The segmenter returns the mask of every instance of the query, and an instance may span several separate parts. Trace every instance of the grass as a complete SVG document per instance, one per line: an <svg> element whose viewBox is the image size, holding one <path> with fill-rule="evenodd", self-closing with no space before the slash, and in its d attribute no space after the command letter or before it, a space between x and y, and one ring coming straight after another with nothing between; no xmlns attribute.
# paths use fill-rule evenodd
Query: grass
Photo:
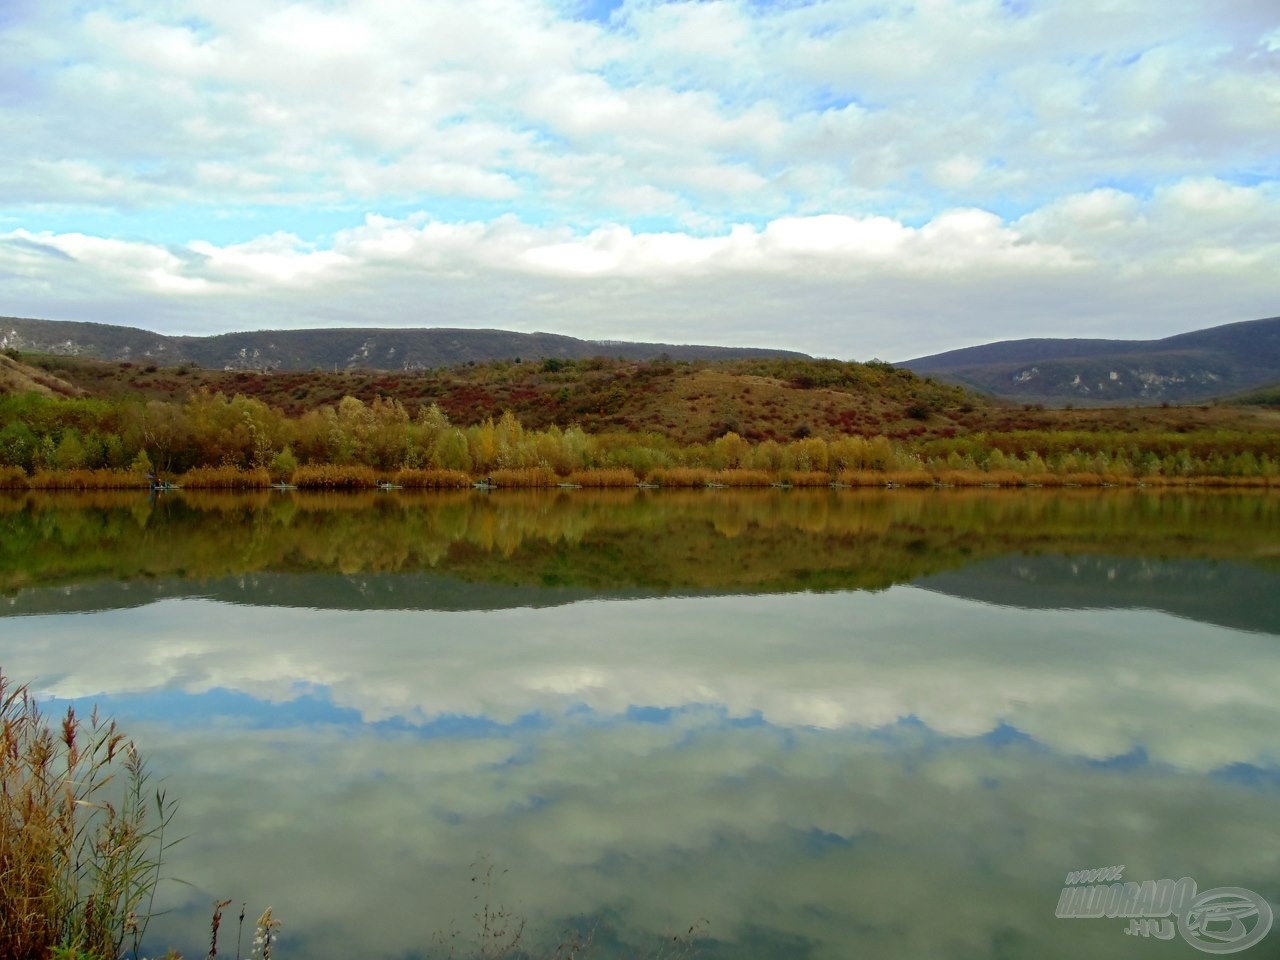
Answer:
<svg viewBox="0 0 1280 960"><path fill-rule="evenodd" d="M0 677L0 960L31 960L53 956L98 960L118 957L128 943L135 956L145 932L164 854L176 841L165 837L177 807L162 789L154 789L141 755L115 724L93 713L86 722L70 708L56 727L47 722L28 689Z"/></svg>

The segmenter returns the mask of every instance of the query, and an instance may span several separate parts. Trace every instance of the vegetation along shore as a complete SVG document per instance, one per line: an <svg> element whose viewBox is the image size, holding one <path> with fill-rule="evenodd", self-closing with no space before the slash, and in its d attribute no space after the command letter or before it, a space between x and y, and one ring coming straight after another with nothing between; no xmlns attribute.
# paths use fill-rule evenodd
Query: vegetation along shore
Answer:
<svg viewBox="0 0 1280 960"><path fill-rule="evenodd" d="M723 361L611 360L502 361L429 371L313 373L220 371L10 353L6 358L7 390L0 398L0 487L44 489L146 488L155 475L190 488L374 488L380 484L416 488L583 486L885 486L1210 484L1271 487L1280 482L1280 413L1269 405L1219 404L1074 410L1004 403L885 364L779 358Z"/></svg>

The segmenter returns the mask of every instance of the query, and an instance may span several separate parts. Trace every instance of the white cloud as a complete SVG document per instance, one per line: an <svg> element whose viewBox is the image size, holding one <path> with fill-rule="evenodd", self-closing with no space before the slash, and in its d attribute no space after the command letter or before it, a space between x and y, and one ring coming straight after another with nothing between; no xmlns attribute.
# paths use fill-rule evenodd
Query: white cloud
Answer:
<svg viewBox="0 0 1280 960"><path fill-rule="evenodd" d="M195 317L273 328L335 322L354 326L374 314L384 323L421 324L422 315L401 305L430 300L436 325L549 329L590 338L762 342L836 356L906 358L926 343L938 349L1038 328L1045 333L1150 336L1275 312L1273 265L1280 253L1280 192L1270 184L1247 187L1211 178L1189 178L1158 189L1147 199L1111 187L1068 195L1012 221L977 208L945 210L918 227L893 217L828 214L778 217L759 227L747 224L693 231L639 232L617 223L583 232L560 226L535 226L508 215L485 221L445 222L421 213L401 218L373 215L321 245L282 231L233 245L198 241L172 247L72 233L13 231L0 235L0 290L13 312L109 320L157 315L156 325L200 332ZM29 243L72 258L33 256ZM806 317L803 329L781 323L780 317Z"/></svg>
<svg viewBox="0 0 1280 960"><path fill-rule="evenodd" d="M1275 245L1275 133L1280 121L1275 9L1260 1L1210 9L1187 0L1166 4L1157 18L1140 2L1013 4L933 0L925 5L828 0L806 4L639 2L623 4L607 23L573 19L573 6L529 0L269 4L180 0L159 9L105 0L82 13L60 5L19 5L0 29L0 123L10 160L0 172L0 221L13 237L92 234L79 219L111 223L100 240L154 247L180 258L159 286L201 293L200 324L224 330L279 309L282 322L393 322L399 305L437 292L436 263L490 291L445 290L441 323L520 326L527 315L512 304L555 302L558 310L527 322L575 333L661 338L705 316L703 339L737 343L745 337L837 355L877 354L903 356L925 337L935 349L1009 335L1117 332L1136 337L1274 313L1276 289L1262 270ZM0 289L8 312L192 329L188 304L105 264L55 285L28 260L8 260ZM249 211L262 236L299 235L291 267L249 265L261 240L243 232L212 245L235 249L243 270L209 277L184 247L226 233L226 212ZM365 229L361 216L418 224L405 210L419 210L444 229L412 240L402 261L382 255L375 273L341 244ZM248 300L284 275L326 279L323 301L295 284L251 310ZM316 206L352 213L326 236L298 226ZM802 343L791 320L799 309L813 319Z"/></svg>

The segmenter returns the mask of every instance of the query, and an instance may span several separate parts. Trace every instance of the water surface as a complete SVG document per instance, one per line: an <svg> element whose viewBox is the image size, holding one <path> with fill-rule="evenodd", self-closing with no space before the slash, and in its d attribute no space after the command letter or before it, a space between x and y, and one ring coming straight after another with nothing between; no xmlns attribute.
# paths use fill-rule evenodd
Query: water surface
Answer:
<svg viewBox="0 0 1280 960"><path fill-rule="evenodd" d="M183 841L168 868L191 886L167 885L154 939L200 957L209 904L223 895L284 917L283 955L323 958L434 956L451 930L470 936L485 864L495 866L489 899L528 919L525 942L534 946L570 927L593 930L600 957L655 950L665 936L697 927L700 957L1123 957L1200 955L1186 943L1124 936L1125 920L1055 918L1067 872L1124 863L1126 880L1194 877L1201 889L1236 885L1280 901L1274 827L1280 808L1280 507L1278 497L1090 491L542 494L17 497L0 505L0 666L54 701L98 702L118 716L181 801ZM1270 956L1277 933L1242 955Z"/></svg>

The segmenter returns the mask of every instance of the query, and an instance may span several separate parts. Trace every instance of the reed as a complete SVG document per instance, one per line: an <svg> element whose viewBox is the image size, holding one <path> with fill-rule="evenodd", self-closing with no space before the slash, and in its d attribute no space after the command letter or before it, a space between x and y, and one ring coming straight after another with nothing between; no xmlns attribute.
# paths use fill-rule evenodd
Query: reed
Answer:
<svg viewBox="0 0 1280 960"><path fill-rule="evenodd" d="M18 490L27 489L28 485L28 477L22 468L14 466L0 466L0 489Z"/></svg>
<svg viewBox="0 0 1280 960"><path fill-rule="evenodd" d="M586 488L634 487L637 482L636 474L630 468L600 468L572 471L566 479L566 482Z"/></svg>
<svg viewBox="0 0 1280 960"><path fill-rule="evenodd" d="M657 468L650 471L647 477L648 482L664 487L704 487L711 481L713 475L711 471L703 468L674 467L672 468Z"/></svg>
<svg viewBox="0 0 1280 960"><path fill-rule="evenodd" d="M371 467L358 465L308 464L298 468L293 474L291 482L296 486L303 489L371 489L376 487L378 476Z"/></svg>
<svg viewBox="0 0 1280 960"><path fill-rule="evenodd" d="M27 486L32 489L49 490L94 490L145 489L150 485L145 475L131 470L107 469L74 469L72 470L38 470L27 482Z"/></svg>
<svg viewBox="0 0 1280 960"><path fill-rule="evenodd" d="M26 686L0 677L0 960L28 960L56 955L108 960L119 957L127 940L136 954L146 929L163 856L175 843L164 836L177 808L161 789L152 789L149 772L134 745L111 721L101 719L95 710L86 723L70 707L57 728L49 725Z"/></svg>
<svg viewBox="0 0 1280 960"><path fill-rule="evenodd" d="M1098 487L1104 485L1103 477L1099 474L1095 472L1076 471L1062 474L1062 481L1064 486Z"/></svg>
<svg viewBox="0 0 1280 960"><path fill-rule="evenodd" d="M711 481L724 486L737 488L758 487L769 487L775 482L775 477L770 473L763 470L741 469L727 469L719 471L712 475Z"/></svg>
<svg viewBox="0 0 1280 960"><path fill-rule="evenodd" d="M527 488L550 487L557 485L560 481L556 473L548 467L530 467L526 468L508 468L495 470L485 478L497 487L518 488Z"/></svg>
<svg viewBox="0 0 1280 960"><path fill-rule="evenodd" d="M443 469L422 469L404 468L391 475L391 483L409 489L464 489L473 485L470 477L463 471Z"/></svg>
<svg viewBox="0 0 1280 960"><path fill-rule="evenodd" d="M832 478L830 474L824 471L783 471L781 475L781 482L794 487L825 487L831 484Z"/></svg>
<svg viewBox="0 0 1280 960"><path fill-rule="evenodd" d="M272 482L270 472L264 468L246 470L236 466L195 467L180 477L182 487L192 489L233 489L238 490L269 488Z"/></svg>

